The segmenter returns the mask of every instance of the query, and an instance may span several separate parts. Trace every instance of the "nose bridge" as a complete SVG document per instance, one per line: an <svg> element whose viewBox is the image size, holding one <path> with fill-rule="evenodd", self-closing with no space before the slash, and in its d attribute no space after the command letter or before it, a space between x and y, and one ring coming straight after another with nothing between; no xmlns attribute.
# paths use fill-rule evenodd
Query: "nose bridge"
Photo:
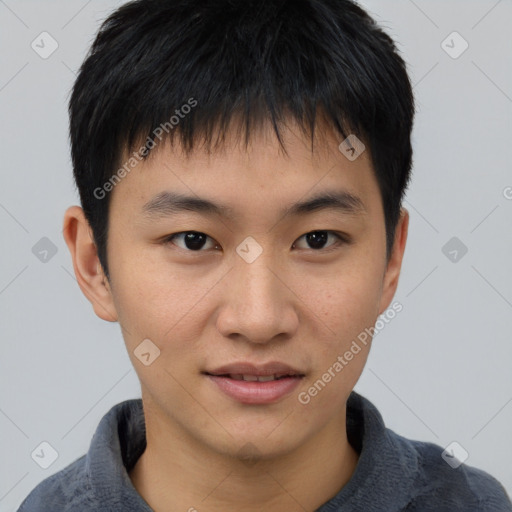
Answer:
<svg viewBox="0 0 512 512"><path fill-rule="evenodd" d="M291 297L291 293L276 275L278 266L271 250L260 252L257 256L252 252L252 258L245 258L243 252L240 257L236 256L234 267L231 272L230 282L228 286L227 300L219 317L219 328L225 336L238 334L253 342L260 343L268 342L278 335L291 335L296 328L296 317ZM248 241L249 250L246 254L250 254L254 249ZM248 249L241 243L242 249Z"/></svg>
<svg viewBox="0 0 512 512"><path fill-rule="evenodd" d="M246 298L245 302L251 304L259 304L261 300L263 304L272 307L274 302L280 294L280 290L276 290L278 282L281 287L282 285L275 275L275 260L272 258L271 251L266 251L265 255L261 254L253 262L239 261L237 264L235 270L237 281L241 284L242 288L241 292Z"/></svg>

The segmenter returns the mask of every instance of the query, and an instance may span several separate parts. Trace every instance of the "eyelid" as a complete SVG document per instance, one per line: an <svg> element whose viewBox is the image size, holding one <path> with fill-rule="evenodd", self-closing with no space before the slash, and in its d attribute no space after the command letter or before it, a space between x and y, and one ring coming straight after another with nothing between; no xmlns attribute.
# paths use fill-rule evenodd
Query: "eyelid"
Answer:
<svg viewBox="0 0 512 512"><path fill-rule="evenodd" d="M325 253L335 249L343 245L347 245L351 243L351 238L343 233L338 232L333 230L319 229L314 229L316 230L309 231L300 236L297 240L299 240L309 234L317 232L323 232L334 235L338 239L337 242L332 244L325 248L319 249L303 249L316 253ZM294 245L297 243L295 242L292 244Z"/></svg>
<svg viewBox="0 0 512 512"><path fill-rule="evenodd" d="M352 243L352 240L350 236L343 233L332 230L322 229L316 229L307 232L300 236L293 244L295 247L296 242L309 234L317 232L325 232L333 235L338 239L337 243L332 244L326 248L318 249L303 249L318 253L324 253L335 249L341 245L347 245ZM217 241L210 236L203 232L192 230L178 232L168 235L162 239L161 243L165 244L173 243L172 239L180 235L191 233L195 233L205 235L207 239L213 240L216 244L216 248L219 245ZM192 253L206 252L207 250L202 249L194 251L177 246L178 249Z"/></svg>
<svg viewBox="0 0 512 512"><path fill-rule="evenodd" d="M178 236L190 233L194 233L204 235L208 239L214 241L216 247L219 245L217 241L210 236L203 232L192 230L183 231L174 233L166 236L162 239L161 243L165 245L170 244L177 245L172 242L172 239ZM175 246L179 249L191 253L195 253L206 252L206 250L202 249L195 251L191 250L177 246Z"/></svg>

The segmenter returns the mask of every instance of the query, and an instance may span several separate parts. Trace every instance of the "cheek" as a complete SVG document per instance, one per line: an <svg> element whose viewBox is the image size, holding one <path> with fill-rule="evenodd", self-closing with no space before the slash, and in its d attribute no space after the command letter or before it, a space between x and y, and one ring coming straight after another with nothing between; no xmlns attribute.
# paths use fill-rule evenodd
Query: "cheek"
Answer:
<svg viewBox="0 0 512 512"><path fill-rule="evenodd" d="M112 276L115 285L114 298L120 322L125 329L124 337L129 348L133 348L143 339L148 338L154 341L164 357L170 346L175 355L181 350L187 351L200 336L206 320L204 308L208 301L208 295L215 291L215 285L223 276L218 272L202 274L192 267L178 267L169 263L165 258L143 257L140 253L132 256L125 252L124 257L118 261Z"/></svg>
<svg viewBox="0 0 512 512"><path fill-rule="evenodd" d="M304 306L304 310L316 327L317 339L324 340L324 351L329 352L332 348L341 349L362 331L366 328L373 325L378 315L381 284L379 276L380 269L375 265L361 266L353 265L322 275L311 275L296 281L298 294Z"/></svg>
<svg viewBox="0 0 512 512"><path fill-rule="evenodd" d="M307 410L315 408L315 419L312 423L326 421L337 407L345 401L357 382L366 363L371 344L370 327L374 325L377 315L379 288L371 278L365 279L355 276L351 279L339 279L338 283L332 282L329 289L308 294L308 304L314 314L310 316L317 327L313 332L310 343L307 349L314 360L314 371L301 389L303 400L298 403Z"/></svg>
<svg viewBox="0 0 512 512"><path fill-rule="evenodd" d="M124 327L126 341L130 343L136 343L141 336L156 340L160 338L163 321L170 325L172 319L168 317L170 310L179 313L181 296L175 292L181 289L179 275L172 275L168 268L166 273L155 262L141 254L137 253L129 248L120 246L115 252L116 257L111 259L111 274L113 285L113 296L120 323ZM172 281L174 286L170 287Z"/></svg>

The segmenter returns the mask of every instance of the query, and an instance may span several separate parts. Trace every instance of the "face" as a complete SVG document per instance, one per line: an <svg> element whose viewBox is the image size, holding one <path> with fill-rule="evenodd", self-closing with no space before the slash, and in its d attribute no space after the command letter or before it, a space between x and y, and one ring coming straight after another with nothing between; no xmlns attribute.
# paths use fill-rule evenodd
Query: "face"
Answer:
<svg viewBox="0 0 512 512"><path fill-rule="evenodd" d="M197 148L189 158L164 144L123 178L114 188L111 199L108 250L110 281L107 293L99 293L81 284L101 318L119 321L131 360L140 380L146 411L155 421L218 453L234 455L249 443L264 457L290 452L335 422L344 421L344 405L363 369L370 345L359 343L359 351L348 360L344 356L365 329L374 325L378 315L388 308L396 288L407 228L407 211L397 229L399 239L389 265L385 257L385 225L381 199L367 151L351 162L338 151L339 139L327 135L312 155L308 141L291 128L284 132L287 156L269 130L254 136L248 149L228 141L223 150L209 155ZM266 382L242 382L239 375L259 373L272 380L271 374L286 373L290 376ZM176 194L215 204L218 208L190 202L180 206ZM310 201L330 194L331 201ZM225 365L252 364L254 369ZM358 198L347 203L347 194Z"/></svg>

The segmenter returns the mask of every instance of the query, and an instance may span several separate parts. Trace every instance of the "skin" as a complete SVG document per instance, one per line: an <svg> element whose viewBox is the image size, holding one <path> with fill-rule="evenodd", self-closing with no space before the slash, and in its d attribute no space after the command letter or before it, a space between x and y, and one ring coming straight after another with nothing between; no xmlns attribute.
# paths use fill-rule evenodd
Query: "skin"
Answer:
<svg viewBox="0 0 512 512"><path fill-rule="evenodd" d="M208 154L198 147L188 159L176 146L161 143L146 162L140 163L112 190L108 250L110 282L105 279L87 221L80 206L71 206L65 213L63 234L70 251L78 284L100 318L120 324L130 357L140 380L147 429L147 448L129 475L135 488L156 512L170 511L313 511L338 493L354 473L359 456L346 439L346 400L362 373L371 343L364 347L306 406L298 401L298 394L312 386L350 346L360 332L374 325L378 316L389 307L396 290L407 237L409 213L403 208L389 262L385 259L385 225L381 198L367 150L351 163L338 151L339 138L325 130L311 154L309 142L292 123L282 132L288 154L284 154L268 126L252 136L249 148L239 146L231 133L221 150ZM239 360L285 362L306 374L296 390L278 402L264 405L242 404L223 394L201 371ZM199 196L234 208L234 219L183 212L170 217L145 218L141 208L150 199L164 190ZM367 210L363 216L346 215L337 210L321 210L292 218L281 218L280 209L321 191L344 189L360 197ZM344 244L331 234L322 248L313 248L304 235L318 229L348 234L352 243ZM210 237L200 251L188 249L183 236L163 243L167 235L194 230ZM147 367L134 355L135 348L147 337L160 349L160 356ZM235 252L238 245L250 235L264 250L256 260L249 264ZM249 464L240 454L250 445L254 459Z"/></svg>

